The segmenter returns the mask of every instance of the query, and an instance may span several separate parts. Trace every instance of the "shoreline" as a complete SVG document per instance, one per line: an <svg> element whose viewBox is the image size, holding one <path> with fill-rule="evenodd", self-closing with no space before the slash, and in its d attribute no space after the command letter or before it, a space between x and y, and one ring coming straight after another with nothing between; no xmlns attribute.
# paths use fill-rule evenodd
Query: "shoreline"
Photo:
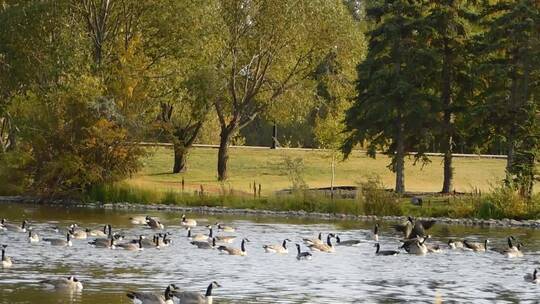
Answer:
<svg viewBox="0 0 540 304"><path fill-rule="evenodd" d="M402 222L407 220L407 216L387 216L365 215L343 214L335 214L315 212L297 211L283 211L256 209L239 209L223 207L193 206L186 206L159 204L144 204L124 202L120 203L104 203L100 202L90 203L85 203L75 200L50 200L33 197L17 196L0 196L0 204L4 203L25 204L36 204L58 206L112 210L126 210L130 209L136 211L176 211L188 213L194 213L218 215L220 214L277 217L296 217L313 219L330 220L369 221ZM427 220L435 220L439 223L450 225L457 225L502 228L519 227L519 228L540 229L540 219L535 220L493 219L465 218L431 217L417 217L418 219Z"/></svg>

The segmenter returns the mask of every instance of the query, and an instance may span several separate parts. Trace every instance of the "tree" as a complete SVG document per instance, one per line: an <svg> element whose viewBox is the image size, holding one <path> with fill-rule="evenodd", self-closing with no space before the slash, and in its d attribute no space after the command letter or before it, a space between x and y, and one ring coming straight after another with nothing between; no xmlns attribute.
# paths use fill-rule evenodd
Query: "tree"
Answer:
<svg viewBox="0 0 540 304"><path fill-rule="evenodd" d="M524 196L531 196L535 172L536 154L539 148L538 143L539 131L535 96L538 96L540 80L540 46L539 42L540 30L540 10L538 2L527 0L519 1L501 1L495 5L486 7L482 15L482 22L486 31L478 38L478 47L481 63L478 69L478 73L483 82L480 82L477 97L478 116L485 126L489 126L486 133L485 140L492 140L498 137L506 141L507 149L506 181L508 185L517 184Z"/></svg>
<svg viewBox="0 0 540 304"><path fill-rule="evenodd" d="M347 157L357 143L367 143L368 155L375 157L377 150L382 150L393 158L389 168L396 173L395 191L402 194L405 190L405 179L404 172L406 151L419 151L416 157L422 157L431 136L427 131L430 124L429 115L433 96L427 90L425 75L428 71L428 66L432 64L430 57L421 50L418 37L421 29L419 22L422 7L420 1L389 0L366 9L366 16L376 21L374 28L368 32L369 46L365 60L358 66L357 96L353 106L347 112L345 120L346 124L346 131L350 133L341 148Z"/></svg>
<svg viewBox="0 0 540 304"><path fill-rule="evenodd" d="M455 122L457 118L465 108L466 100L471 89L469 84L471 81L470 68L467 64L470 60L469 36L470 30L470 20L473 16L466 1L456 0L447 0L432 2L427 14L424 18L425 26L428 30L422 33L427 51L433 56L432 61L436 63L432 68L430 76L433 81L432 91L439 98L439 102L434 104L434 114L442 113L437 119L435 127L440 146L444 155L444 168L442 193L450 193L453 189L453 176L452 157L454 146L454 138L457 131Z"/></svg>
<svg viewBox="0 0 540 304"><path fill-rule="evenodd" d="M294 93L302 90L309 86L309 76L320 61L332 49L342 52L348 51L347 46L350 42L348 34L352 26L352 18L342 1L326 1L258 0L247 1L243 0L220 0L220 13L223 32L223 48L217 65L219 77L224 80L216 84L225 94L213 102L218 116L221 128L218 158L218 180L227 180L228 149L232 138L243 128L248 125L257 117L278 104L282 107L286 107L285 102L289 103L296 102Z"/></svg>

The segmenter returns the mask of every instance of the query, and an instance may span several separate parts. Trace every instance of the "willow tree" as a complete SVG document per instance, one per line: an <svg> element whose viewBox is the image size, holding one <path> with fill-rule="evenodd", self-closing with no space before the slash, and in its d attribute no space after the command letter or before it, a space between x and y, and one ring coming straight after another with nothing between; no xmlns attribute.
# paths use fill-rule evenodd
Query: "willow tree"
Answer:
<svg viewBox="0 0 540 304"><path fill-rule="evenodd" d="M537 153L540 147L537 107L540 79L540 6L537 1L529 0L518 1L501 1L493 6L489 6L484 10L482 21L485 31L479 38L479 54L482 60L477 72L484 81L479 84L479 90L477 107L483 123L488 129L488 139L498 137L506 141L507 149L506 181L510 184L516 183L524 196L531 196L535 177Z"/></svg>
<svg viewBox="0 0 540 304"><path fill-rule="evenodd" d="M218 180L226 180L228 174L227 165L231 140L241 129L248 125L258 116L265 113L272 107L286 107L293 103L301 102L302 91L313 91L313 85L310 81L309 77L315 68L330 51L348 52L352 40L349 34L354 27L352 16L342 1L335 0L331 1L322 0L306 1L280 0L220 0L220 10L223 46L217 67L221 81L215 84L225 92L213 102L221 127L218 157Z"/></svg>
<svg viewBox="0 0 540 304"><path fill-rule="evenodd" d="M375 21L374 28L367 33L369 44L366 58L358 67L357 96L352 107L348 110L345 119L347 132L350 132L342 147L343 151L347 157L358 143L367 144L368 155L375 158L377 150L381 150L392 158L389 168L396 174L395 191L402 194L405 190L405 154L410 151L419 151L418 158L426 148L425 142L431 137L424 133L429 129L432 95L426 91L426 75L429 71L427 67L433 64L429 56L422 51L419 37L421 28L419 22L422 10L421 1L387 0L382 3L376 4L366 10L366 16Z"/></svg>

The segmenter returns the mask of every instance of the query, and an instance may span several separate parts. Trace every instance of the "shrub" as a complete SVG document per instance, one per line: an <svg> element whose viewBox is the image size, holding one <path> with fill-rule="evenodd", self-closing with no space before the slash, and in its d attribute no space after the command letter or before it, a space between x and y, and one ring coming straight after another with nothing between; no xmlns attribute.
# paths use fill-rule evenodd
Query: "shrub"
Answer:
<svg viewBox="0 0 540 304"><path fill-rule="evenodd" d="M382 216L389 215L402 215L402 212L399 201L399 197L394 193L386 190L379 177L370 177L367 181L360 184L358 196L360 202L363 207L363 213L370 215L378 215Z"/></svg>

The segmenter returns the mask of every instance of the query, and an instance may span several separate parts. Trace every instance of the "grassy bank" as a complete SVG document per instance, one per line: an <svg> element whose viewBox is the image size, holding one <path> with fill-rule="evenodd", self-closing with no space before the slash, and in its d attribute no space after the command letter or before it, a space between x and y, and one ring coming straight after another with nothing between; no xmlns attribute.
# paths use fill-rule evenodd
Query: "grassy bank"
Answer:
<svg viewBox="0 0 540 304"><path fill-rule="evenodd" d="M192 193L203 185L205 192L218 193L225 190L234 192L238 195L251 195L252 191L250 185L254 181L262 186L262 196L269 196L278 190L290 187L289 178L282 165L285 159L301 158L303 162L303 177L309 187L326 187L330 185L331 176L330 159L324 151L317 150L311 151L256 149L232 149L229 162L230 178L226 183L220 184L216 179L217 157L217 149L205 148L194 148L188 159L188 172L180 174L172 174L173 153L171 149L161 147L149 149L151 153L144 161L144 167L142 171L125 182L129 187L162 192L179 191L181 187L180 183L183 177L185 181L185 191ZM501 180L504 176L505 160L500 159L456 158L454 162L455 172L455 189L460 192L470 192L476 189L488 191L491 183ZM394 176L388 169L389 159L382 154L373 160L360 152L354 152L347 161L337 163L335 185L355 185L371 176L379 176L386 187L393 188ZM425 166L413 165L413 160L409 159L406 164L406 187L408 191L423 192L435 192L440 191L442 184L443 166L441 157L432 157L432 162Z"/></svg>
<svg viewBox="0 0 540 304"><path fill-rule="evenodd" d="M529 201L523 200L516 193L504 188L495 188L487 194L477 195L448 196L444 197L438 196L426 197L422 206L417 206L410 203L409 199L400 197L379 187L381 185L372 181L362 184L357 199L338 199L332 200L328 197L301 192L285 196L271 196L256 198L231 194L214 195L202 194L180 193L176 191L161 192L136 188L126 185L118 185L96 188L87 195L87 200L106 202L156 203L172 205L193 206L224 207L228 208L285 211L298 211L317 212L335 214L371 215L383 216L388 215L407 215L425 217L500 219L506 218L517 219L536 219L540 217L540 196L536 195Z"/></svg>

